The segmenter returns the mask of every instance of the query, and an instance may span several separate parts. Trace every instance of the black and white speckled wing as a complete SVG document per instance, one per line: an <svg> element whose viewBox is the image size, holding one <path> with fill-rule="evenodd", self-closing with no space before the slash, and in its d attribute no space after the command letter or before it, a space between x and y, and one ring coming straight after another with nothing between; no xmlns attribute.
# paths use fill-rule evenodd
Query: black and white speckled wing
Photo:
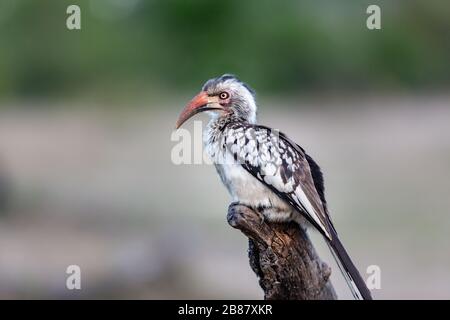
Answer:
<svg viewBox="0 0 450 320"><path fill-rule="evenodd" d="M306 217L324 236L331 240L333 232L330 232L333 227L329 218L324 204L316 188L311 173L311 169L304 151L284 135L275 130L262 126L240 123L235 125L231 125L226 135L226 144L234 157L246 170L263 183L282 199L287 202Z"/></svg>

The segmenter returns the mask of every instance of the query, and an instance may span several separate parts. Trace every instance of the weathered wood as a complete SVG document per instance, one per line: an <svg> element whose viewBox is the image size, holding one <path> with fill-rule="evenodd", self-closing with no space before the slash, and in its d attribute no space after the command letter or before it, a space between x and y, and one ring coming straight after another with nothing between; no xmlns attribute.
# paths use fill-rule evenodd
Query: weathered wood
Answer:
<svg viewBox="0 0 450 320"><path fill-rule="evenodd" d="M258 277L260 285L264 292L264 298L268 300L333 300L338 298L330 281L331 270L329 266L320 260L306 232L296 224L268 223L264 222L261 216L248 207L232 203L229 208L227 218L229 225L243 232L249 239L249 258L251 267Z"/></svg>

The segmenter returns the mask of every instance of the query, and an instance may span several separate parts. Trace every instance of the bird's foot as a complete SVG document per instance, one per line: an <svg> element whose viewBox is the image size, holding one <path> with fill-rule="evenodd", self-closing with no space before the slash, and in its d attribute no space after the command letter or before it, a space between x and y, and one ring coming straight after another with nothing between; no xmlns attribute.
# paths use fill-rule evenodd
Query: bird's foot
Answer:
<svg viewBox="0 0 450 320"><path fill-rule="evenodd" d="M236 227L245 223L245 222L258 220L258 224L261 225L265 222L264 217L262 213L249 207L249 206L242 204L238 202L233 202L229 205L227 217L228 222L231 226Z"/></svg>
<svg viewBox="0 0 450 320"><path fill-rule="evenodd" d="M259 211L255 211L255 212L258 216L260 220L259 223L259 225L262 225L265 221L265 217L263 213Z"/></svg>

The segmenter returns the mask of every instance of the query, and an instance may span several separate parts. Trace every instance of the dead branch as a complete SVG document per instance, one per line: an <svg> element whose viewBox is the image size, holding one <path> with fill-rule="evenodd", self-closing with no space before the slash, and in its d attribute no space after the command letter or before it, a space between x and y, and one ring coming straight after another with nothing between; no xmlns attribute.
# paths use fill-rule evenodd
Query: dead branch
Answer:
<svg viewBox="0 0 450 320"><path fill-rule="evenodd" d="M264 292L264 298L268 300L333 300L338 298L329 279L331 274L331 268L320 260L306 232L296 224L267 223L262 221L261 217L250 208L237 204L231 204L228 210L227 220L231 226L242 231L249 239L249 258L251 267L258 277L260 285Z"/></svg>

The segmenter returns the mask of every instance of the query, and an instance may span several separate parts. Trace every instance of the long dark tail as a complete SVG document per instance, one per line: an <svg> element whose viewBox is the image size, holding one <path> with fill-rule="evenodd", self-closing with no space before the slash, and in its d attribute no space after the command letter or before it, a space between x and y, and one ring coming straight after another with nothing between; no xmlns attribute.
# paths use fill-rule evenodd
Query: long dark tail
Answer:
<svg viewBox="0 0 450 320"><path fill-rule="evenodd" d="M339 239L336 232L332 229L332 240L328 242L329 247L343 274L352 293L356 299L372 300L371 294L359 272L353 263L347 252L342 244Z"/></svg>

